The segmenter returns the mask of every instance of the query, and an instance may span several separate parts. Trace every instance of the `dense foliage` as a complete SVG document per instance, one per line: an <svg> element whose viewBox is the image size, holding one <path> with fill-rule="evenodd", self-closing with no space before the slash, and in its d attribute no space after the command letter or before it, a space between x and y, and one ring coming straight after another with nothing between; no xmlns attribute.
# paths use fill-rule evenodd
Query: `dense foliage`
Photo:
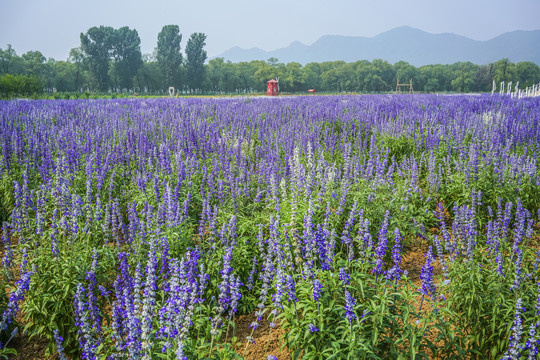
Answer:
<svg viewBox="0 0 540 360"><path fill-rule="evenodd" d="M351 63L335 61L302 65L295 62L284 64L274 58L235 63L219 58L210 59L206 64L205 35L201 33L192 33L186 44L184 58L181 52L181 34L178 25L165 25L157 36L157 46L154 54L141 55L139 38L136 31L128 28L94 27L81 35L81 47L72 49L68 61L58 61L46 58L38 51L30 51L19 57L11 46L0 50L0 74L13 74L34 75L41 79L47 92L83 92L87 91L118 92L144 94L166 94L170 85L182 93L217 94L264 92L268 80L279 77L280 92L304 93L309 89L315 89L319 92L338 92L381 93L395 91L397 81L408 84L412 79L414 90L422 92L490 92L494 80L498 90L501 82L517 84L522 89L540 82L540 67L535 63L526 61L515 64L505 59L489 64L478 65L468 62L461 62L445 65L438 64L416 67L404 61L393 64L381 59L371 61L361 60Z"/></svg>
<svg viewBox="0 0 540 360"><path fill-rule="evenodd" d="M2 288L10 290L0 298L2 343L7 342L18 318L28 333L49 338L51 351L75 359L127 359L242 358L264 322L285 330L282 340L296 359L387 358L500 359L537 358L540 318L539 234L540 198L540 98L513 99L499 96L339 96L279 98L0 101L0 214L2 225ZM252 316L251 335L236 339L234 323L240 315ZM421 267L404 266L412 248L425 253Z"/></svg>
<svg viewBox="0 0 540 360"><path fill-rule="evenodd" d="M36 96L43 92L43 84L37 76L33 75L15 75L8 74L0 76L0 98L9 98L23 96Z"/></svg>

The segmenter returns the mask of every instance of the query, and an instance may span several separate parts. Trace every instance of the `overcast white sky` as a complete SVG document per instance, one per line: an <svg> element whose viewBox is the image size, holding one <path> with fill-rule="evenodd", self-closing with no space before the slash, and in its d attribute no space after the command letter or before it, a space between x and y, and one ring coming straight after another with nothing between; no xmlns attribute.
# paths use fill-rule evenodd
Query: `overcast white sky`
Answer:
<svg viewBox="0 0 540 360"><path fill-rule="evenodd" d="M4 49L9 42L19 55L31 50L39 50L47 57L65 61L71 48L79 46L81 33L93 26L106 25L115 27L128 26L137 30L141 39L142 54L152 52L156 46L158 33L164 25L173 24L179 25L183 37L181 46L183 50L190 34L194 32L207 33L207 50L209 57L215 56L234 46L245 48L258 47L267 51L287 46L295 40L309 45L323 35L373 36L396 27L405 25L432 33L453 33L477 40L487 40L508 31L540 29L540 0L336 0L332 1L314 0L152 0L0 0L0 47Z"/></svg>

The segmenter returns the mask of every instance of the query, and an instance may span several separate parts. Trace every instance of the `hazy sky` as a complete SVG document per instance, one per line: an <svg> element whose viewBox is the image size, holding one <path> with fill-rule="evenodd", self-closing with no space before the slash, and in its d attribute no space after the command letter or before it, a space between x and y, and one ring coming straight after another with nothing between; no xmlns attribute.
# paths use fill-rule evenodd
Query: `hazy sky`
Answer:
<svg viewBox="0 0 540 360"><path fill-rule="evenodd" d="M311 0L195 0L189 1L176 0L0 0L0 47L4 49L9 42L19 55L31 50L39 50L47 57L65 61L71 48L79 46L81 33L93 26L106 25L114 27L128 26L137 30L141 39L142 54L153 52L157 42L157 36L163 25L178 24L183 36L181 45L183 50L191 32L202 32L207 34L207 50L209 57L215 56L234 46L245 48L257 47L268 50L284 47L297 40L309 45L323 35L373 36L396 27L405 25L432 33L453 33L479 40L487 40L508 31L540 29L540 0L337 0L333 1Z"/></svg>

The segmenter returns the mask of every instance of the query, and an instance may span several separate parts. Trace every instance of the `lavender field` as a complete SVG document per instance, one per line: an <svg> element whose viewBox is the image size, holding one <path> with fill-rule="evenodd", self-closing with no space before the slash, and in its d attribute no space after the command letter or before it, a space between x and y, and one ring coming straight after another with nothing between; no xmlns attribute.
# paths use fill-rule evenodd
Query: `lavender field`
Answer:
<svg viewBox="0 0 540 360"><path fill-rule="evenodd" d="M537 359L540 334L540 98L513 99L506 96L379 95L375 96L325 96L278 98L159 99L0 101L0 210L1 232L0 357L14 356L12 345L19 336L48 339L48 354L63 359ZM284 350L279 354L258 336L262 328L270 326ZM418 267L404 261L412 253L420 253ZM248 332L238 328L239 319L250 319Z"/></svg>

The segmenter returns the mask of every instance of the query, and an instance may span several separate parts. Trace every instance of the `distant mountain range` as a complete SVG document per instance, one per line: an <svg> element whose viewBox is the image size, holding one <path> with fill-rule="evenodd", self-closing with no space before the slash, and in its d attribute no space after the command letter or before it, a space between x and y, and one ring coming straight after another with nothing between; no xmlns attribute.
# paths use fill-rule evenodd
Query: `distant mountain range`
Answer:
<svg viewBox="0 0 540 360"><path fill-rule="evenodd" d="M311 45L306 45L300 42L296 41L286 47L270 51L265 51L258 48L244 49L234 47L217 56L233 62L257 60L266 60L273 57L284 63L297 62L304 65L310 62L319 62L341 60L348 62L363 60L383 59L393 63L403 60L415 66L420 66L430 64L450 64L462 61L469 61L476 64L485 64L494 62L503 58L508 58L511 62L532 61L540 66L540 30L507 32L488 41L478 41L465 37L449 33L433 34L405 26L396 28L372 37L366 37L331 35L324 35Z"/></svg>

